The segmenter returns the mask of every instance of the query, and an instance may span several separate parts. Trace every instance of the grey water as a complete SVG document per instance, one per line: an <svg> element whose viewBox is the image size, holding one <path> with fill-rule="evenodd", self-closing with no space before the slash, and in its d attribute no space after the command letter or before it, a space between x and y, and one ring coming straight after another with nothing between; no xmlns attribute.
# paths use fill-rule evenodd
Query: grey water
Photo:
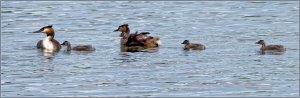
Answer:
<svg viewBox="0 0 300 98"><path fill-rule="evenodd" d="M52 1L1 1L1 97L51 97L125 97L146 96L153 97L198 96L202 97L209 96L243 96L265 97L269 96L290 97L299 97L299 1L293 1L168 1ZM130 26L131 32L139 31L147 31L152 36L159 37L162 43L156 51L150 52L120 52L120 33L111 31L126 23ZM45 37L45 34L33 34L28 32L35 31L46 25L53 25L55 32L55 39L61 42L68 40L72 45L87 44L93 45L97 50L93 52L79 52L73 51L67 53L64 46L57 54L43 53L35 47L37 42ZM263 38L267 44L280 44L286 46L286 52L280 55L267 54L263 55L258 53L260 46L254 43ZM184 51L181 42L187 39L192 42L204 44L208 49L201 51Z"/></svg>

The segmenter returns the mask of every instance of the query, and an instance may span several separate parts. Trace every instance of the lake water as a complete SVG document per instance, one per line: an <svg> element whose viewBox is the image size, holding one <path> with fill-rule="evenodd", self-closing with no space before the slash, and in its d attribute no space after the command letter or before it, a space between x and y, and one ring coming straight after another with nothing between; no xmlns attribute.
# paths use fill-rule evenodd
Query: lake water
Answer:
<svg viewBox="0 0 300 98"><path fill-rule="evenodd" d="M1 15L1 97L31 96L38 97L60 96L71 97L77 96L86 97L97 97L154 96L189 96L243 96L277 96L281 97L290 96L299 97L299 1L227 1L223 2L217 1L139 1L132 2L126 1L64 1L60 2L54 1L2 1ZM131 32L140 31L149 31L150 35L160 37L162 44L155 52L120 52L120 32L111 32L124 23L129 24ZM96 51L91 53L77 52L66 53L64 48L53 56L40 52L35 46L38 41L44 38L46 34L34 34L28 33L37 30L46 25L52 25L56 32L55 39L61 42L68 40L74 45L89 44L96 47ZM260 46L254 43L263 38L267 44L283 44L286 48L286 52L281 55L262 55L258 53ZM184 51L181 42L186 39L196 43L202 43L208 48L203 51Z"/></svg>

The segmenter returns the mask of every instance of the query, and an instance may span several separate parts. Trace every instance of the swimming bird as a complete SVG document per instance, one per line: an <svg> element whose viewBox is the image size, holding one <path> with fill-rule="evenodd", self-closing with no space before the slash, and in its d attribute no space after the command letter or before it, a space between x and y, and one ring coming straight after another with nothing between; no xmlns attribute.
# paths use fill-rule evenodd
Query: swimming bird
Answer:
<svg viewBox="0 0 300 98"><path fill-rule="evenodd" d="M128 24L124 24L117 27L119 28L113 31L115 32L117 31L121 32L121 37L122 37L120 41L121 45L123 45L127 47L135 46L139 46L145 48L152 48L159 47L160 42L159 39L160 38L151 37L153 36L148 36L149 32L143 32L139 33L137 32L134 34L130 34L130 30L128 26Z"/></svg>
<svg viewBox="0 0 300 98"><path fill-rule="evenodd" d="M55 51L59 51L61 47L60 43L56 40L54 38L55 33L53 27L52 29L52 25L47 26L43 27L42 28L34 32L31 33L45 33L47 36L43 39L39 41L38 42L36 46L39 49Z"/></svg>
<svg viewBox="0 0 300 98"><path fill-rule="evenodd" d="M190 43L190 41L189 40L185 40L181 43L186 45L184 47L183 49L186 50L191 50L189 49L196 50L203 50L207 48L203 45L201 44Z"/></svg>
<svg viewBox="0 0 300 98"><path fill-rule="evenodd" d="M72 44L68 41L64 41L61 45L63 45L67 46L67 49L65 50L70 51L72 50L77 51L92 51L96 50L93 46L89 45L79 45L72 48L71 45Z"/></svg>
<svg viewBox="0 0 300 98"><path fill-rule="evenodd" d="M265 41L263 40L258 40L260 41L256 42L256 44L260 44L261 46L260 50L263 52L267 51L272 52L284 52L286 50L283 45L266 45Z"/></svg>

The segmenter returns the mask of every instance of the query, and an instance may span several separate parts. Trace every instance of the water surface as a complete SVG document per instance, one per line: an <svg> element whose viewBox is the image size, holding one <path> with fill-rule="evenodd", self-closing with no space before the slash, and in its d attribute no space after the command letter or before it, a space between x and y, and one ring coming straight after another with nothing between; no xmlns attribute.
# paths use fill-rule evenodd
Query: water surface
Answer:
<svg viewBox="0 0 300 98"><path fill-rule="evenodd" d="M1 15L1 97L33 96L37 97L56 96L64 96L68 97L79 96L103 97L112 96L120 97L129 96L241 96L278 96L282 97L289 96L299 97L299 1L263 1L255 2L249 1L245 2L239 1L226 2L212 1L195 1L191 2L175 1L91 1L87 2L81 1L76 2L34 1L2 1ZM119 45L119 33L111 32L123 23L129 24L131 32L140 31L150 32L152 36L160 37L162 44L156 52L120 52ZM66 53L64 48L56 54L50 55L41 52L35 48L36 43L43 38L45 34L35 34L29 33L51 24L56 31L55 39L61 42L68 40L74 45L83 44L90 44L96 47L96 51L91 53L77 52ZM260 46L254 43L260 39L264 39L267 44L282 44L288 49L283 55L261 55L257 52ZM207 49L203 51L183 51L181 42L186 39L206 45Z"/></svg>

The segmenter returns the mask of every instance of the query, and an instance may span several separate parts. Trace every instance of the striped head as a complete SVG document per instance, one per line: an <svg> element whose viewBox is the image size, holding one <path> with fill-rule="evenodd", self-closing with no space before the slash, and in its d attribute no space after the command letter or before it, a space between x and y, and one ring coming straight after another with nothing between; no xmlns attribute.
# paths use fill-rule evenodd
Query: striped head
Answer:
<svg viewBox="0 0 300 98"><path fill-rule="evenodd" d="M118 32L117 31L129 33L130 31L129 26L128 28L128 24L124 24L122 25L121 25L117 28L119 29L114 30L114 32Z"/></svg>
<svg viewBox="0 0 300 98"><path fill-rule="evenodd" d="M42 28L36 31L32 32L33 33L46 33L48 37L49 36L51 36L49 35L54 36L54 28L53 30L52 25L50 25L48 26L42 27Z"/></svg>

